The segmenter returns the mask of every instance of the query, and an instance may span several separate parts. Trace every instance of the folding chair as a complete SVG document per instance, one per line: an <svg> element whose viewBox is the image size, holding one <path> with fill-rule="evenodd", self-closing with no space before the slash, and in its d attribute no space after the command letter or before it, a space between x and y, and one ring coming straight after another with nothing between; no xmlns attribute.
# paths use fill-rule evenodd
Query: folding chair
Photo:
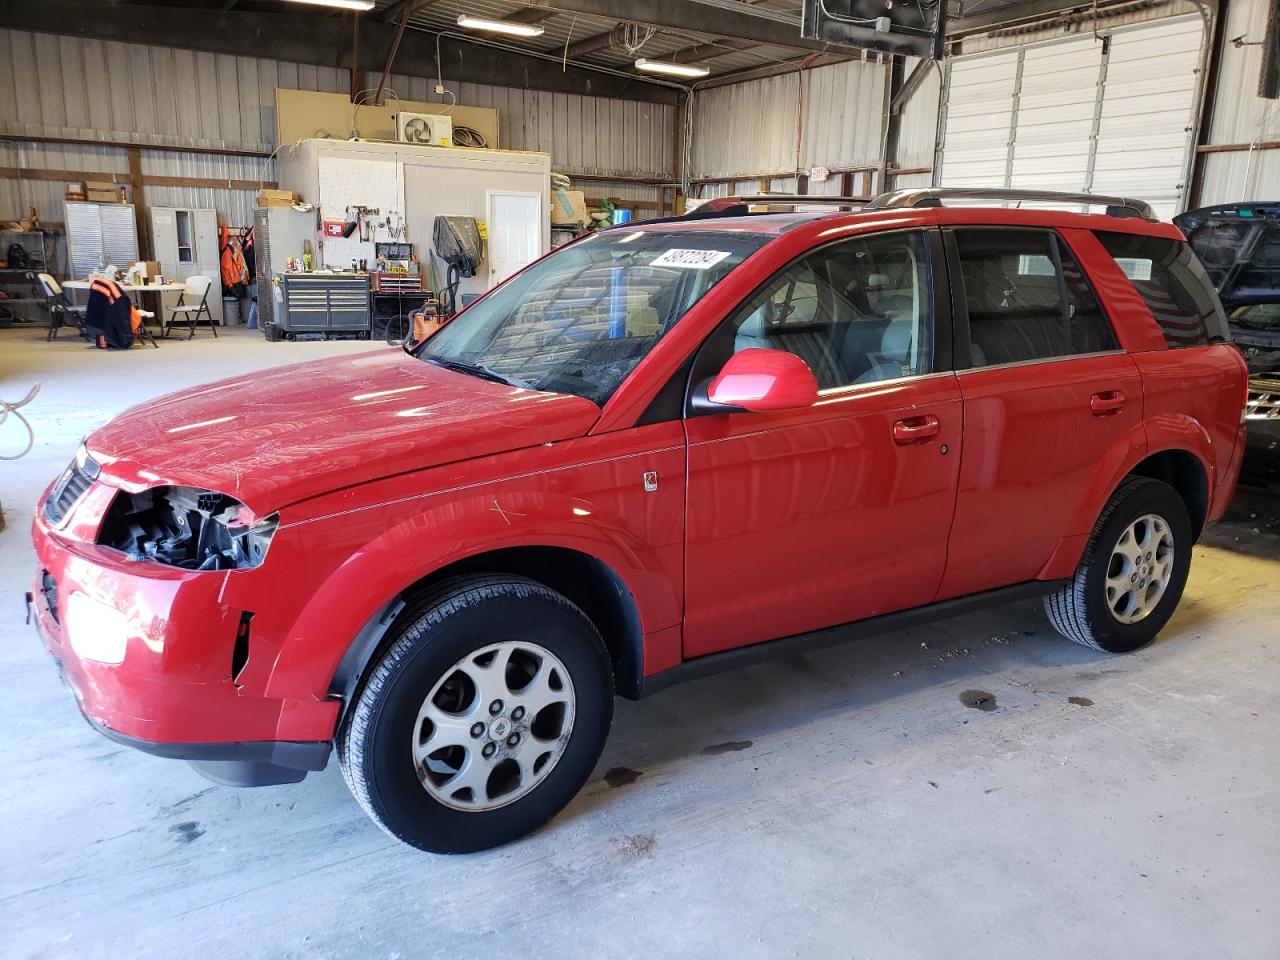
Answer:
<svg viewBox="0 0 1280 960"><path fill-rule="evenodd" d="M158 349L158 344L154 335L148 327L147 323L155 317L154 312L142 309L137 309L142 321L134 336L138 342L145 343L149 342L154 348Z"/></svg>
<svg viewBox="0 0 1280 960"><path fill-rule="evenodd" d="M83 330L86 307L71 304L65 292L53 277L46 273L39 273L38 279L45 295L50 316L50 325L47 337L47 342L55 339L59 330L63 325Z"/></svg>
<svg viewBox="0 0 1280 960"><path fill-rule="evenodd" d="M218 337L216 326L207 302L209 291L214 281L208 277L198 275L188 278L176 305L168 308L170 315L164 324L162 336L167 338L173 324L182 316L189 327L188 340L192 339L201 316L207 318L214 336ZM188 297L192 297L193 303L186 302Z"/></svg>

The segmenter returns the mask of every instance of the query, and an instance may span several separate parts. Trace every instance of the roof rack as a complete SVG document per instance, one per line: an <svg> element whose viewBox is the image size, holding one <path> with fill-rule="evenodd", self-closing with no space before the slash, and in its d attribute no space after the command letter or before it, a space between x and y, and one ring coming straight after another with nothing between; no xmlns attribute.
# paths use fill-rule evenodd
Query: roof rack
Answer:
<svg viewBox="0 0 1280 960"><path fill-rule="evenodd" d="M692 213L701 211L718 212L732 207L760 205L829 205L858 208L864 207L869 201L868 197L809 195L767 192L759 194L746 196L737 195L710 199L698 206Z"/></svg>
<svg viewBox="0 0 1280 960"><path fill-rule="evenodd" d="M622 226L675 223L693 220L745 216L753 213L750 207L765 206L787 206L818 205L835 206L853 210L862 210L869 201L869 197L832 196L771 193L752 195L736 195L709 199L683 214L633 221ZM753 211L758 214L768 211Z"/></svg>
<svg viewBox="0 0 1280 960"><path fill-rule="evenodd" d="M1123 217L1139 217L1146 220L1156 220L1152 207L1145 201L1123 197L1084 193L998 188L914 188L894 191L877 196L866 205L866 209L884 209L941 206L943 200L990 200L1068 203L1086 205L1104 205L1108 216Z"/></svg>

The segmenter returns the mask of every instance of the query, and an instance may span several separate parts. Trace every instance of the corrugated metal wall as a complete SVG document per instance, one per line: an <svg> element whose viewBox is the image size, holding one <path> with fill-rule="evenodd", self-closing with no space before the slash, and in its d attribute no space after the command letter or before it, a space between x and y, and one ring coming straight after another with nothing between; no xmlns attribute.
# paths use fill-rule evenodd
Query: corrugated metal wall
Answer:
<svg viewBox="0 0 1280 960"><path fill-rule="evenodd" d="M891 187L898 188L929 186L932 182L931 168L934 162L937 134L938 111L942 84L942 66L935 61L910 98L903 104L899 117L899 127L895 166L901 169L924 169L931 172L899 175L892 178ZM909 77L919 61L909 57L904 65L904 78Z"/></svg>
<svg viewBox="0 0 1280 960"><path fill-rule="evenodd" d="M887 67L855 61L700 91L694 99L691 177L695 179L749 179L824 166L834 171L877 166L880 162ZM805 112L801 124L800 107L802 98Z"/></svg>
<svg viewBox="0 0 1280 960"><path fill-rule="evenodd" d="M1245 200L1280 200L1280 149L1259 149L1259 143L1280 141L1280 104L1257 96L1268 2L1264 0L1231 0L1223 35L1229 39L1243 37L1245 46L1226 44L1221 58L1209 140L1213 145L1248 145L1242 150L1210 153L1205 156L1200 205L1207 205Z"/></svg>
<svg viewBox="0 0 1280 960"><path fill-rule="evenodd" d="M217 150L269 152L275 147L275 87L346 93L350 74L337 68L136 44L0 29L0 134L126 142L158 147L193 147ZM466 83L448 83L460 103L498 109L502 147L549 152L559 172L647 178L673 178L674 106ZM249 180L274 179L274 166L254 157L199 155L159 149L144 151L144 175ZM0 166L125 173L128 167L122 149L33 144L0 144ZM213 206L231 223L248 223L252 191L185 187L148 187L148 201L155 205ZM0 217L14 217L33 204L47 221L61 220L61 183L0 179ZM444 102L426 78L393 74L387 82L400 98ZM636 187L648 200L657 196L652 187Z"/></svg>

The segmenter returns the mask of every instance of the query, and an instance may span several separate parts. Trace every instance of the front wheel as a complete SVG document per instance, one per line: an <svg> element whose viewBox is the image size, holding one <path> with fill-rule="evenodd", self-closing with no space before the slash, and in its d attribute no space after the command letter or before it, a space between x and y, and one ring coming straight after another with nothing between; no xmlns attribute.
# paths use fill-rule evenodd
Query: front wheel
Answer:
<svg viewBox="0 0 1280 960"><path fill-rule="evenodd" d="M1190 517L1182 497L1169 485L1146 477L1131 477L1121 484L1099 518L1074 577L1062 589L1044 598L1046 611L1054 627L1066 638L1102 651L1120 653L1133 651L1153 640L1174 613L1184 589L1189 570L1193 538Z"/></svg>
<svg viewBox="0 0 1280 960"><path fill-rule="evenodd" d="M588 617L565 597L536 582L519 577L475 576L452 579L437 587L405 616L352 706L339 739L339 758L349 787L369 815L390 834L420 849L443 853L471 852L497 846L524 836L554 817L585 783L602 750L612 717L612 674L602 640Z"/></svg>

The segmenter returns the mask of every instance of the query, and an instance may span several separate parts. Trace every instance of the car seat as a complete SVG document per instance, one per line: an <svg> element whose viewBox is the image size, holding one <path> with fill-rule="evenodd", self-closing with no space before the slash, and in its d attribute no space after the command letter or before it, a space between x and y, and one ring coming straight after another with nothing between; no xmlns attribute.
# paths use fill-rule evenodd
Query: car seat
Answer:
<svg viewBox="0 0 1280 960"><path fill-rule="evenodd" d="M879 351L867 354L872 365L854 380L855 384L902 377L910 372L910 355L913 343L914 325L913 320L897 319L890 322L885 328L881 337Z"/></svg>

